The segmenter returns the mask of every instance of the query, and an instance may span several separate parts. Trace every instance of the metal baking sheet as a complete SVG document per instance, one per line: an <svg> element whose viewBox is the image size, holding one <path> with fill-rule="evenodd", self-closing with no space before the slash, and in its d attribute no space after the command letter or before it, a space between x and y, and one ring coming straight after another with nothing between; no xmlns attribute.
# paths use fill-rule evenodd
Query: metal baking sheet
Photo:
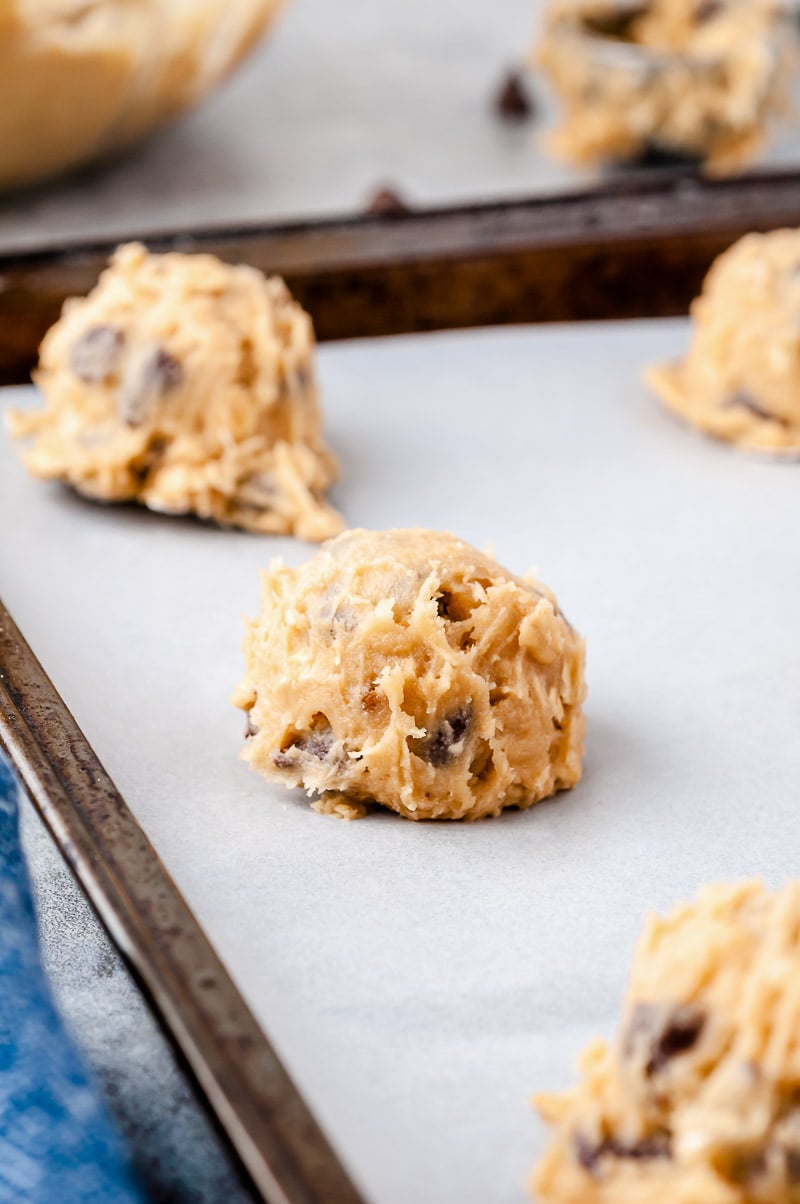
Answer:
<svg viewBox="0 0 800 1204"><path fill-rule="evenodd" d="M688 431L660 409L639 381L643 363L677 353L687 338L685 322L510 329L329 344L319 351L329 435L343 466L335 498L353 526L424 525L454 530L519 572L534 564L588 640L589 730L585 777L578 789L532 810L473 825L413 824L383 813L351 824L314 814L304 801L265 784L238 760L242 718L227 703L241 670L241 615L257 606L257 570L276 554L296 564L313 550L295 541L262 539L121 507L100 507L27 477L4 440L0 446L0 592L172 874L350 1171L372 1203L523 1204L526 1174L544 1138L526 1100L531 1091L567 1084L575 1056L591 1034L612 1030L633 945L645 912L690 896L704 881L760 875L775 884L797 871L793 845L800 746L796 738L800 668L795 612L800 570L788 536L800 518L799 467L740 454ZM1 402L33 402L32 391L8 390Z"/></svg>
<svg viewBox="0 0 800 1204"><path fill-rule="evenodd" d="M0 254L88 240L107 241L222 225L232 227L358 213L380 185L393 184L413 206L427 207L560 193L596 186L599 174L562 163L544 153L538 140L556 110L545 83L532 72L527 82L536 104L536 120L510 123L497 117L492 101L508 69L522 64L534 43L546 0L390 0L288 0L270 34L237 75L218 94L155 139L117 161L84 170L67 179L0 200ZM759 160L759 165L798 165L800 156L797 114L780 129Z"/></svg>

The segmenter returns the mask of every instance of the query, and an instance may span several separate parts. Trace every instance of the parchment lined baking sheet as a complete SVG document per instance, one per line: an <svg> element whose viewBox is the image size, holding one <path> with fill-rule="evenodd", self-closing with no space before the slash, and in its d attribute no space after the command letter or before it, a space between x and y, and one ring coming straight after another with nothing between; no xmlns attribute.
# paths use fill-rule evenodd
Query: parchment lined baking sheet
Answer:
<svg viewBox="0 0 800 1204"><path fill-rule="evenodd" d="M796 873L800 666L796 616L800 571L793 534L800 521L799 467L747 457L688 432L658 408L638 381L642 363L678 351L688 328L673 322L474 332L329 345L319 352L329 432L343 465L336 499L354 526L427 525L451 529L480 545L493 540L499 559L519 572L534 563L588 639L589 735L585 779L577 790L531 811L473 825L414 825L386 814L349 824L324 817L262 782L237 760L243 724L226 700L240 672L241 612L256 608L258 567L277 553L296 563L312 551L304 545L225 532L124 508L102 508L27 478L3 440L0 450L0 592L221 953L338 1148L375 1204L521 1204L524 1178L543 1138L526 1102L530 1091L567 1084L572 1060L591 1033L611 1030L636 934L647 908L669 906L707 880L760 874L775 884ZM27 401L31 393L13 389L2 401Z"/></svg>
<svg viewBox="0 0 800 1204"><path fill-rule="evenodd" d="M160 233L358 213L379 185L393 183L413 206L444 205L554 193L592 187L598 173L576 169L547 155L537 140L557 111L544 80L532 74L527 81L536 103L536 119L517 123L499 119L492 100L509 67L523 65L540 27L545 0L373 0L288 0L268 37L239 72L216 96L147 144L118 160L0 201L0 248L3 252ZM800 164L799 104L793 119L782 125L758 162L770 166Z"/></svg>

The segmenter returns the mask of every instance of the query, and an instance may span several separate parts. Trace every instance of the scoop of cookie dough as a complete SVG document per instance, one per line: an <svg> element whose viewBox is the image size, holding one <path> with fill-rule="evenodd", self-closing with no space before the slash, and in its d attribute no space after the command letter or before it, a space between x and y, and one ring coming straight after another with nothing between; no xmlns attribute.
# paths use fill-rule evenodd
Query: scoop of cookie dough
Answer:
<svg viewBox="0 0 800 1204"><path fill-rule="evenodd" d="M159 512L188 513L255 531L292 533L311 540L325 539L341 529L341 518L321 499L334 474L334 461L322 444L314 372L314 340L310 318L292 298L283 282L245 266L231 267L208 255L148 255L144 247L135 243L119 249L88 298L70 300L43 342L35 380L45 397L44 411L11 413L11 433L31 441L22 454L33 475L64 480L89 497L110 501L136 500Z"/></svg>
<svg viewBox="0 0 800 1204"><path fill-rule="evenodd" d="M582 163L615 162L636 159L653 152L703 160L709 171L724 174L750 161L763 142L772 118L788 108L789 85L796 63L795 38L781 0L644 0L640 3L623 0L554 0L548 11L537 57L565 109L563 120L549 140L554 153Z"/></svg>
<svg viewBox="0 0 800 1204"><path fill-rule="evenodd" d="M692 304L693 332L689 352L683 360L649 369L647 380L662 400L678 415L711 434L750 449L775 452L800 452L800 230L780 230L769 234L749 234L717 259L704 282L702 293Z"/></svg>
<svg viewBox="0 0 800 1204"><path fill-rule="evenodd" d="M264 576L260 614L249 626L245 643L246 673L233 701L248 712L246 759L268 778L321 797L317 808L355 815L364 803L378 802L408 818L476 819L512 806L524 808L580 780L583 745L584 645L544 586L512 576L492 559L450 535L413 529L382 532L351 531L324 545L311 560L296 570L275 563Z"/></svg>
<svg viewBox="0 0 800 1204"><path fill-rule="evenodd" d="M4 0L0 6L0 186L17 185L57 171L100 154L117 151L150 128L175 115L213 86L248 50L276 10L281 0L128 0Z"/></svg>
<svg viewBox="0 0 800 1204"><path fill-rule="evenodd" d="M681 906L665 919L653 919L647 925L634 962L620 1033L612 1049L600 1040L590 1044L581 1059L581 1084L561 1096L542 1096L535 1102L555 1133L533 1179L534 1192L541 1204L793 1204L800 1200L800 887L797 881L774 894L758 883L706 887L692 904Z"/></svg>

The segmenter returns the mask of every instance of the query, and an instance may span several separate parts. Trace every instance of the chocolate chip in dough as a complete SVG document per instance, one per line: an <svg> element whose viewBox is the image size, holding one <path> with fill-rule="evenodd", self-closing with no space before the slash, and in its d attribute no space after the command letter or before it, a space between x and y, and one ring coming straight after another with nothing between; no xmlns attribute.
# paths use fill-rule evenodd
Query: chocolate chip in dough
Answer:
<svg viewBox="0 0 800 1204"><path fill-rule="evenodd" d="M744 409L763 420L776 422L784 426L788 425L786 419L771 413L761 406L748 391L741 388L721 403L725 408L739 408Z"/></svg>
<svg viewBox="0 0 800 1204"><path fill-rule="evenodd" d="M290 768L296 764L298 757L303 757L324 760L328 757L334 742L334 734L326 717L320 714L313 717L310 728L300 733L293 734L281 749L272 757L274 765L278 768Z"/></svg>
<svg viewBox="0 0 800 1204"><path fill-rule="evenodd" d="M592 1141L581 1133L576 1133L573 1139L573 1149L575 1160L587 1171L592 1173L600 1159L606 1151L607 1143L605 1139L601 1141Z"/></svg>
<svg viewBox="0 0 800 1204"><path fill-rule="evenodd" d="M118 411L123 421L130 426L139 426L144 422L150 410L165 393L179 385L184 377L180 362L169 352L158 344L143 350L130 361L120 387L117 400Z"/></svg>
<svg viewBox="0 0 800 1204"><path fill-rule="evenodd" d="M655 1075L675 1057L692 1049L699 1037L705 1024L705 1013L693 1005L668 1006L648 1003L638 1003L632 1010L622 1041L622 1055L628 1060L634 1060L642 1063L645 1077L650 1078Z"/></svg>
<svg viewBox="0 0 800 1204"><path fill-rule="evenodd" d="M632 1143L625 1143L612 1138L604 1138L599 1141L592 1141L579 1133L574 1137L573 1144L576 1159L585 1170L593 1173L601 1159L608 1157L619 1159L638 1161L645 1161L658 1158L671 1158L671 1142L669 1134L665 1132L658 1132Z"/></svg>
<svg viewBox="0 0 800 1204"><path fill-rule="evenodd" d="M453 749L465 741L471 722L472 714L470 705L466 705L453 712L443 720L437 729L425 737L412 739L409 742L412 751L416 756L438 769L449 763L453 755Z"/></svg>
<svg viewBox="0 0 800 1204"><path fill-rule="evenodd" d="M73 344L69 354L69 365L72 372L81 380L88 383L96 383L104 381L111 375L118 358L124 339L122 332L109 325L97 325L86 330Z"/></svg>

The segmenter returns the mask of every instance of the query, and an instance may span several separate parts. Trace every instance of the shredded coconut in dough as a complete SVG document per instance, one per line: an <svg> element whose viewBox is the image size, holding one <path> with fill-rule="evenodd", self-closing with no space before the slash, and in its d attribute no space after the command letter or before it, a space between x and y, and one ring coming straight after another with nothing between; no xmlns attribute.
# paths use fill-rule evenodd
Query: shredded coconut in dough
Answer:
<svg viewBox="0 0 800 1204"><path fill-rule="evenodd" d="M231 267L208 255L148 255L143 245L121 247L89 297L67 301L60 319L43 340L35 380L46 400L43 412L15 411L9 416L12 434L31 441L22 456L33 475L64 480L89 497L109 501L135 500L163 513L188 513L258 532L292 533L310 540L323 540L342 529L341 518L322 501L336 464L322 443L314 371L314 339L310 318L290 295L284 283L246 266Z"/></svg>
<svg viewBox="0 0 800 1204"><path fill-rule="evenodd" d="M709 171L721 174L736 170L753 158L763 142L771 119L789 108L790 83L797 61L795 32L780 0L615 0L553 0L536 57L566 109L563 121L548 141L553 152L584 163L630 161L653 151L703 160Z"/></svg>
<svg viewBox="0 0 800 1204"><path fill-rule="evenodd" d="M363 813L365 803L378 802L408 818L477 819L511 806L525 808L580 780L585 723L582 711L584 646L545 587L513 576L488 557L450 535L414 529L383 532L351 531L324 545L310 561L295 570L275 562L263 577L260 616L248 625L245 643L246 673L233 701L248 713L245 759L268 778L318 796L317 809L351 818Z"/></svg>
<svg viewBox="0 0 800 1204"><path fill-rule="evenodd" d="M781 230L766 234L749 234L716 260L704 283L701 295L692 303L693 333L689 352L681 362L650 368L646 379L661 399L678 415L711 434L750 449L779 453L800 453L800 230Z"/></svg>
<svg viewBox="0 0 800 1204"><path fill-rule="evenodd" d="M774 894L758 883L705 887L695 902L647 925L635 958L620 1033L613 1049L598 1039L588 1047L581 1058L582 1083L563 1095L538 1097L537 1107L554 1132L550 1146L533 1179L533 1190L541 1204L795 1204L800 1198L800 883L794 882Z"/></svg>

